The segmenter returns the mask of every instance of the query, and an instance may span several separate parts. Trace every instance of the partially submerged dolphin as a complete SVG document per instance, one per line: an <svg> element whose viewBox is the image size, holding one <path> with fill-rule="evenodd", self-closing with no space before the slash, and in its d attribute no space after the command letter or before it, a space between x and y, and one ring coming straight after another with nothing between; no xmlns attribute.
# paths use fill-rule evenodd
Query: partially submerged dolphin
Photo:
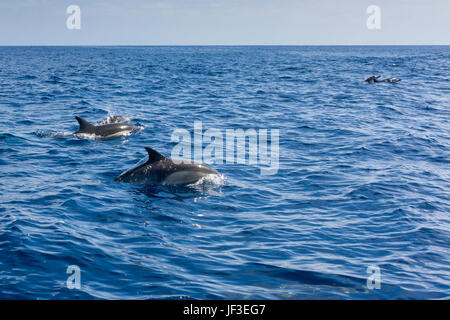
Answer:
<svg viewBox="0 0 450 320"><path fill-rule="evenodd" d="M193 183L206 176L212 174L218 175L217 171L205 165L192 162L182 162L176 163L172 160L164 156L152 148L145 147L148 153L148 161L145 163L122 174L113 181L117 181L142 184L180 185Z"/></svg>
<svg viewBox="0 0 450 320"><path fill-rule="evenodd" d="M379 76L371 76L364 81L370 83L388 82L398 82L402 80L394 77L383 79L385 80L377 80L381 77Z"/></svg>
<svg viewBox="0 0 450 320"><path fill-rule="evenodd" d="M137 129L136 127L128 124L122 123L113 123L101 125L95 125L91 124L83 118L77 116L75 117L78 122L80 126L79 130L73 134L92 134L97 137L106 138L110 138L122 136L128 134Z"/></svg>

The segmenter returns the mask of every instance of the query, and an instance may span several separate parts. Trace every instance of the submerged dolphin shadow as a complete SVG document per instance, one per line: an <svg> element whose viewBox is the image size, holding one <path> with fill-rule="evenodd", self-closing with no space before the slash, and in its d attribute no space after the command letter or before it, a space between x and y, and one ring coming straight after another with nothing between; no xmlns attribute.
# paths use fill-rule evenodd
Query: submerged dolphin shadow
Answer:
<svg viewBox="0 0 450 320"><path fill-rule="evenodd" d="M166 185L135 185L132 191L133 193L147 196L148 198L157 199L170 199L178 201L183 201L189 199L198 199L205 198L211 195L212 188L202 190L201 188L194 187L187 185L182 186Z"/></svg>

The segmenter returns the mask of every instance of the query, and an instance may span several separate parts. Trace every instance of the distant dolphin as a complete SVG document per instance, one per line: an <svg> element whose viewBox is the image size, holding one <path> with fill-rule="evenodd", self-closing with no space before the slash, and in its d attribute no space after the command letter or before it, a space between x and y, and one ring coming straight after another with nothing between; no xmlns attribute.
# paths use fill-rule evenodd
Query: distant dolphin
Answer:
<svg viewBox="0 0 450 320"><path fill-rule="evenodd" d="M176 163L172 160L168 158L151 148L145 148L148 153L148 161L145 163L122 174L113 181L117 181L142 184L180 185L193 183L210 174L214 174L218 175L217 171L205 165L191 162L182 162Z"/></svg>
<svg viewBox="0 0 450 320"><path fill-rule="evenodd" d="M390 77L392 78L388 78L381 81L384 82L398 82L402 80L394 77Z"/></svg>
<svg viewBox="0 0 450 320"><path fill-rule="evenodd" d="M110 138L117 137L128 134L137 129L136 127L128 124L122 123L113 123L101 125L96 126L96 125L91 124L83 118L77 116L75 117L78 122L80 126L79 130L73 134L92 134L98 137L105 138Z"/></svg>
<svg viewBox="0 0 450 320"><path fill-rule="evenodd" d="M393 77L382 80L377 80L381 77L379 76L371 76L364 81L370 83L388 82L397 82L401 81L401 79L395 78Z"/></svg>
<svg viewBox="0 0 450 320"><path fill-rule="evenodd" d="M380 76L372 76L368 78L364 81L370 83L378 82L378 78L380 78Z"/></svg>

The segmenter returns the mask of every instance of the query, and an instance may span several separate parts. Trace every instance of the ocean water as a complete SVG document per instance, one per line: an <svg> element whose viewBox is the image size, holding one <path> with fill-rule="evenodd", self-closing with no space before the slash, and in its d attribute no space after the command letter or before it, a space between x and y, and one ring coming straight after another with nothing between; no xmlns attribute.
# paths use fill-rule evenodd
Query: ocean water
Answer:
<svg viewBox="0 0 450 320"><path fill-rule="evenodd" d="M0 47L0 299L422 299L450 298L450 147L449 71L450 47L215 47ZM170 137L178 127L193 133L194 121L201 121L204 129L279 129L279 168L277 173L263 176L258 165L227 163L210 165L222 174L222 181L194 187L147 186L113 182L119 174L146 160L145 146L169 155L176 144ZM143 128L138 133L115 140L82 139L70 134L78 129L75 114L98 124L118 115L132 118L130 122ZM68 288L68 266L80 267L80 288ZM367 84L362 80L372 75L402 78L400 83Z"/></svg>

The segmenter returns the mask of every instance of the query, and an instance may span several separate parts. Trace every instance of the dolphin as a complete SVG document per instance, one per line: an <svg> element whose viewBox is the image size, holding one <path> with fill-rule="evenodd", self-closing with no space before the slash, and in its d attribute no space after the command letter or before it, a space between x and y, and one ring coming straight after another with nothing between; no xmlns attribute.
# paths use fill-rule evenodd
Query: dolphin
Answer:
<svg viewBox="0 0 450 320"><path fill-rule="evenodd" d="M193 183L206 176L212 174L218 175L217 171L205 165L192 162L175 162L151 148L145 148L148 153L148 161L145 163L122 174L114 180L124 182L142 184L148 184L153 185L157 184L168 185L184 185Z"/></svg>
<svg viewBox="0 0 450 320"><path fill-rule="evenodd" d="M390 78L384 79L383 82L398 82L402 80L394 77L392 77Z"/></svg>
<svg viewBox="0 0 450 320"><path fill-rule="evenodd" d="M379 76L372 76L363 81L370 83L388 82L398 82L402 80L394 77L387 78L383 80L377 80L381 77Z"/></svg>
<svg viewBox="0 0 450 320"><path fill-rule="evenodd" d="M370 83L378 82L378 78L380 78L380 76L372 76L368 78L364 81Z"/></svg>
<svg viewBox="0 0 450 320"><path fill-rule="evenodd" d="M95 125L91 124L83 118L77 116L75 117L78 122L80 126L79 130L73 134L93 134L98 137L105 138L109 138L118 137L123 135L128 134L137 129L136 127L128 124L122 123L113 123L101 125Z"/></svg>

